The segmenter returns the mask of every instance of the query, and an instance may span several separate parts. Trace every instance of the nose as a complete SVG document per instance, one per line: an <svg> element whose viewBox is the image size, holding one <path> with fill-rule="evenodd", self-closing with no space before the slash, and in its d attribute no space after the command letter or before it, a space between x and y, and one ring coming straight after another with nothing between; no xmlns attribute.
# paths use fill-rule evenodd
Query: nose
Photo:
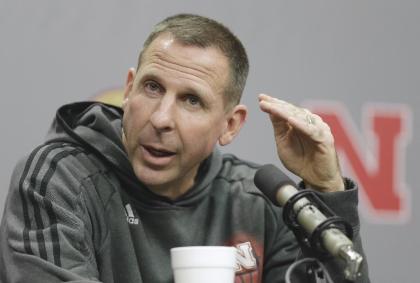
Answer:
<svg viewBox="0 0 420 283"><path fill-rule="evenodd" d="M175 113L175 101L169 94L165 94L160 100L155 107L154 111L150 117L150 121L153 127L159 132L168 132L174 129L175 123L174 119Z"/></svg>

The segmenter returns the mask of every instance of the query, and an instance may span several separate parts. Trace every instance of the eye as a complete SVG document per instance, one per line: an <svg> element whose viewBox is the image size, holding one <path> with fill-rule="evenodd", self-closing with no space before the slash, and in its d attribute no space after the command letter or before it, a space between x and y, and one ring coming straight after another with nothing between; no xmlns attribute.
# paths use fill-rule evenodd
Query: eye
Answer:
<svg viewBox="0 0 420 283"><path fill-rule="evenodd" d="M157 82L153 81L146 81L144 84L144 88L146 92L154 94L158 94L162 92L162 88Z"/></svg>
<svg viewBox="0 0 420 283"><path fill-rule="evenodd" d="M193 105L201 104L200 103L200 99L197 97L193 95L188 95L187 98L188 102Z"/></svg>
<svg viewBox="0 0 420 283"><path fill-rule="evenodd" d="M196 107L202 106L202 102L200 98L198 96L191 94L189 94L185 96L185 101L190 105Z"/></svg>

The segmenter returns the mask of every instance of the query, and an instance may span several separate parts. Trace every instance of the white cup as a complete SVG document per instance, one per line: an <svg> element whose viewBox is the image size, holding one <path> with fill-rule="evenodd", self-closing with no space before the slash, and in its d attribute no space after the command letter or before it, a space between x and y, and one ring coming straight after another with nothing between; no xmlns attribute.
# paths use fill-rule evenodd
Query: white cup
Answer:
<svg viewBox="0 0 420 283"><path fill-rule="evenodd" d="M236 261L236 249L232 247L214 246L192 246L188 247L179 247L171 249L171 263L174 273L175 283L233 283L234 281Z"/></svg>

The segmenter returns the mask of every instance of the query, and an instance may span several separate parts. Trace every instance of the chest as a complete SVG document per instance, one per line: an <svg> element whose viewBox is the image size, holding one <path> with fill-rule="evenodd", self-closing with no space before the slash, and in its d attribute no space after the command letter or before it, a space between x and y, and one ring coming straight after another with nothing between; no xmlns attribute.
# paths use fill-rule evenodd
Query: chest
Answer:
<svg viewBox="0 0 420 283"><path fill-rule="evenodd" d="M237 250L237 268L236 273L241 282L258 282L261 276L264 253L264 238L265 231L264 210L262 206L237 200L227 198L223 200L209 198L196 205L188 207L169 207L157 209L152 209L139 206L134 203L125 202L118 212L114 210L113 215L119 215L120 221L125 221L123 229L111 229L112 254L114 259L120 261L125 261L132 266L137 269L142 281L136 282L174 282L170 262L170 249L174 247L187 246L234 246ZM125 239L123 244L116 239ZM122 249L122 244L129 247Z"/></svg>

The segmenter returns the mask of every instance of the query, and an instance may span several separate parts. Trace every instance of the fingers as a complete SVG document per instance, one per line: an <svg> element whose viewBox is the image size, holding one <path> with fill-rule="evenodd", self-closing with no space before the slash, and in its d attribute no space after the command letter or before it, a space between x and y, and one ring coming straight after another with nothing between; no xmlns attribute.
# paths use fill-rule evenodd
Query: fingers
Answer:
<svg viewBox="0 0 420 283"><path fill-rule="evenodd" d="M288 103L284 101L272 97L264 94L260 94L258 97L261 110L269 114L276 114L282 118L287 120L287 115L283 115L287 113L288 112L284 112L285 108L289 108Z"/></svg>
<svg viewBox="0 0 420 283"><path fill-rule="evenodd" d="M303 122L307 122L309 124L313 124L316 122L314 117L310 116L313 114L309 110L302 108L296 106L292 104L287 102L264 94L259 94L259 102L261 110L269 114L278 119L282 119L286 121L299 120Z"/></svg>
<svg viewBox="0 0 420 283"><path fill-rule="evenodd" d="M287 102L270 96L265 94L260 94L258 97L261 110L269 114L274 127L280 126L277 130L281 132L291 127L316 140L323 140L327 134L327 136L331 135L329 126L323 121L321 117L311 112L307 109L299 107ZM288 127L284 126L287 122Z"/></svg>

